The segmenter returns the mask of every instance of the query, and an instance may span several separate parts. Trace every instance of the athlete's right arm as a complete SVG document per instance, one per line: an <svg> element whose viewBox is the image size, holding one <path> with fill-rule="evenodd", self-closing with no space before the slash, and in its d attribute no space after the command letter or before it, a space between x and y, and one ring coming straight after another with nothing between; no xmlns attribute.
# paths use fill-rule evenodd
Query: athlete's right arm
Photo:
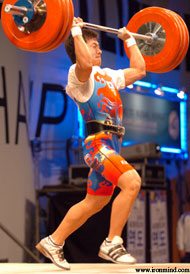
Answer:
<svg viewBox="0 0 190 274"><path fill-rule="evenodd" d="M76 65L75 72L77 77L80 82L86 82L89 78L92 71L92 61L90 53L86 43L85 42L81 34L75 34L77 35L73 35L75 49L76 61ZM74 18L72 28L78 27L82 28L83 26L83 21L82 19L78 17L79 18Z"/></svg>
<svg viewBox="0 0 190 274"><path fill-rule="evenodd" d="M125 69L124 68L125 86L126 86L130 85L146 76L146 67L144 59L139 49L134 40L134 43L131 44L129 48L130 60L130 67ZM125 27L121 29L120 30L118 36L121 40L133 39L131 34Z"/></svg>

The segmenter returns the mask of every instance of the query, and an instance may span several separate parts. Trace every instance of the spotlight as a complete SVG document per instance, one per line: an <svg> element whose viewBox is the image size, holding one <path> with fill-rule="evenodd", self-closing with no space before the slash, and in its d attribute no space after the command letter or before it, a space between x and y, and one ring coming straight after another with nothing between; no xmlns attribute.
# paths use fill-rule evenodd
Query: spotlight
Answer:
<svg viewBox="0 0 190 274"><path fill-rule="evenodd" d="M154 91L155 94L159 96L163 96L164 94L164 92L160 89L162 88L156 88Z"/></svg>
<svg viewBox="0 0 190 274"><path fill-rule="evenodd" d="M184 99L185 95L185 92L182 90L181 90L177 93L177 97L181 99Z"/></svg>
<svg viewBox="0 0 190 274"><path fill-rule="evenodd" d="M133 84L129 85L128 84L127 88L132 89L133 89L134 85L133 87Z"/></svg>
<svg viewBox="0 0 190 274"><path fill-rule="evenodd" d="M161 150L161 148L159 144L156 144L156 148L155 146L156 150L156 152L160 152Z"/></svg>

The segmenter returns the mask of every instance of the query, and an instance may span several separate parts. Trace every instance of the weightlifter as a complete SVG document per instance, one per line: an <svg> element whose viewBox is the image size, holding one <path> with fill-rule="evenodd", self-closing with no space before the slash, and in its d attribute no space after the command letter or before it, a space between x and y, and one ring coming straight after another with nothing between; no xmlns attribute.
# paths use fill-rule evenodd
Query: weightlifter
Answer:
<svg viewBox="0 0 190 274"><path fill-rule="evenodd" d="M71 30L71 34L65 42L65 48L73 64L70 68L68 76L68 84L66 88L67 94L75 101L78 106L86 124L88 134L84 144L84 160L90 168L87 184L87 193L85 199L71 207L54 233L43 239L36 245L37 249L52 261L57 266L64 269L70 269L69 264L64 257L63 249L65 241L69 235L80 227L93 215L102 209L110 200L116 186L122 189L113 201L111 213L110 226L107 237L100 246L99 256L114 263L129 264L135 263L136 259L127 252L123 245L123 241L121 235L141 186L141 180L135 169L123 158L120 155L121 140L125 130L122 126L122 102L118 91L146 76L145 62L138 48L134 39L125 27L120 30L118 37L126 42L128 48L130 53L130 68L115 70L107 68L101 68L101 58L102 52L99 46L98 39L98 34L94 31L83 28L83 20L80 18L74 18Z"/></svg>

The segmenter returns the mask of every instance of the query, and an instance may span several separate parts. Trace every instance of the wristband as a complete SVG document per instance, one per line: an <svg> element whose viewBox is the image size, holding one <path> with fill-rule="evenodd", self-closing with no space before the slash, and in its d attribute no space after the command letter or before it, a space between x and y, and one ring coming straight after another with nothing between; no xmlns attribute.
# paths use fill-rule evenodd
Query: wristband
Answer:
<svg viewBox="0 0 190 274"><path fill-rule="evenodd" d="M130 38L129 38L126 40L125 41L128 48L136 44L136 40L132 37Z"/></svg>
<svg viewBox="0 0 190 274"><path fill-rule="evenodd" d="M72 28L71 29L71 33L73 38L78 35L82 35L82 31L80 27L76 26Z"/></svg>

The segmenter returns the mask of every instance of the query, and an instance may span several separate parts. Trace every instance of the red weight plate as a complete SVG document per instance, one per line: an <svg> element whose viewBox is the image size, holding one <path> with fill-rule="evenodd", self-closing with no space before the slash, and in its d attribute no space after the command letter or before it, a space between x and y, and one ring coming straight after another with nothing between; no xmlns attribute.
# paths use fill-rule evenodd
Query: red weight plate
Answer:
<svg viewBox="0 0 190 274"><path fill-rule="evenodd" d="M178 52L180 44L180 33L176 22L171 14L162 8L155 7L151 7L143 10L134 15L127 25L127 29L132 32L138 32L139 28L144 24L148 22L155 22L160 25L161 25L166 34L166 39L165 44L162 50L157 54L153 56L147 56L143 55L146 63L146 71L157 71L169 66L173 61L175 57ZM124 42L125 50L128 55L128 50Z"/></svg>
<svg viewBox="0 0 190 274"><path fill-rule="evenodd" d="M186 55L189 47L189 32L187 27L183 19L177 14L176 15L181 23L181 24L183 27L184 31L184 35L182 39L186 42L185 43L181 56L178 61L176 65L176 67L182 62Z"/></svg>
<svg viewBox="0 0 190 274"><path fill-rule="evenodd" d="M61 38L58 42L56 46L57 47L61 45L65 40L67 37L69 33L73 22L74 14L74 9L73 5L72 0L66 0L67 2L69 11L68 12L69 16L68 17L69 21L66 29Z"/></svg>
<svg viewBox="0 0 190 274"><path fill-rule="evenodd" d="M62 44L68 35L68 33L69 33L73 22L74 14L74 9L73 5L72 0L64 0L68 3L66 3L68 7L67 20L68 18L67 26L65 30L62 29L62 30L59 35L59 37L56 42L57 43L54 43L51 47L47 48L46 48L42 50L43 52L50 51L56 48ZM66 17L66 12L65 15Z"/></svg>
<svg viewBox="0 0 190 274"><path fill-rule="evenodd" d="M176 13L170 10L166 10L165 8L166 12L168 12L172 15L174 20L175 20L178 27L178 28L180 35L180 44L177 52L175 57L167 67L164 67L161 69L153 72L159 73L163 73L168 72L172 70L177 66L178 62L180 59L184 49L186 41L185 29L184 28Z"/></svg>
<svg viewBox="0 0 190 274"><path fill-rule="evenodd" d="M69 33L72 26L74 15L74 9L73 5L72 0L68 0L69 4L70 15L69 19L69 23L65 33L61 40L61 42L62 44L67 37Z"/></svg>
<svg viewBox="0 0 190 274"><path fill-rule="evenodd" d="M28 34L21 32L16 25L12 16L4 12L4 7L6 4L10 4L14 5L15 0L4 0L2 8L2 12L1 16L2 24L4 31L10 41L16 46L24 50L35 51L44 47L49 44L49 45L54 41L62 26L63 15L62 6L62 0L46 0L45 2L47 10L47 14L46 19L43 25L40 29L35 32Z"/></svg>
<svg viewBox="0 0 190 274"><path fill-rule="evenodd" d="M166 51L164 57L163 54L161 55L163 52L163 50L166 49L167 42L164 47L160 53L156 55L156 57L159 57L159 65L161 66L159 69L158 63L156 63L156 67L153 61L155 61L155 56L149 56L144 56L144 58L149 59L150 63L151 64L147 64L147 59L146 61L147 69L148 71L157 72L165 72L168 70L168 66L170 66L174 61L176 57L176 56L179 52L179 48L181 47L181 32L179 28L178 27L178 23L174 17L170 15L170 18L168 18L169 12L168 10L161 8L153 7L153 11L154 17L155 19L155 15L159 15L161 11L162 16L165 16L169 22L169 25L171 25L172 21L175 26L175 33L180 39L178 39L178 43L174 45L172 44L173 51L173 55L168 56L167 52ZM165 60L161 63L160 62L160 58L162 57L163 56ZM166 50L171 51L171 42L169 46L170 47ZM166 32L166 40L169 40L168 35ZM158 23L158 20L156 20L156 23ZM173 28L170 28L170 32L172 29ZM166 21L166 25L167 27L167 23ZM165 32L165 28L163 28L164 30Z"/></svg>
<svg viewBox="0 0 190 274"><path fill-rule="evenodd" d="M61 43L62 38L67 30L69 24L70 18L70 12L69 8L70 8L68 0L62 0L63 16L63 22L62 27L59 33L56 38L52 43L50 46L47 46L42 49L41 48L41 52L47 52L53 50L58 47Z"/></svg>
<svg viewBox="0 0 190 274"><path fill-rule="evenodd" d="M189 34L188 29L185 23L181 17L176 13L172 11L170 11L177 19L178 20L179 28L181 28L182 33L181 42L181 46L179 52L179 53L176 57L173 63L168 67L166 71L157 71L160 72L166 72L174 69L181 63L185 56L187 52L189 45Z"/></svg>

